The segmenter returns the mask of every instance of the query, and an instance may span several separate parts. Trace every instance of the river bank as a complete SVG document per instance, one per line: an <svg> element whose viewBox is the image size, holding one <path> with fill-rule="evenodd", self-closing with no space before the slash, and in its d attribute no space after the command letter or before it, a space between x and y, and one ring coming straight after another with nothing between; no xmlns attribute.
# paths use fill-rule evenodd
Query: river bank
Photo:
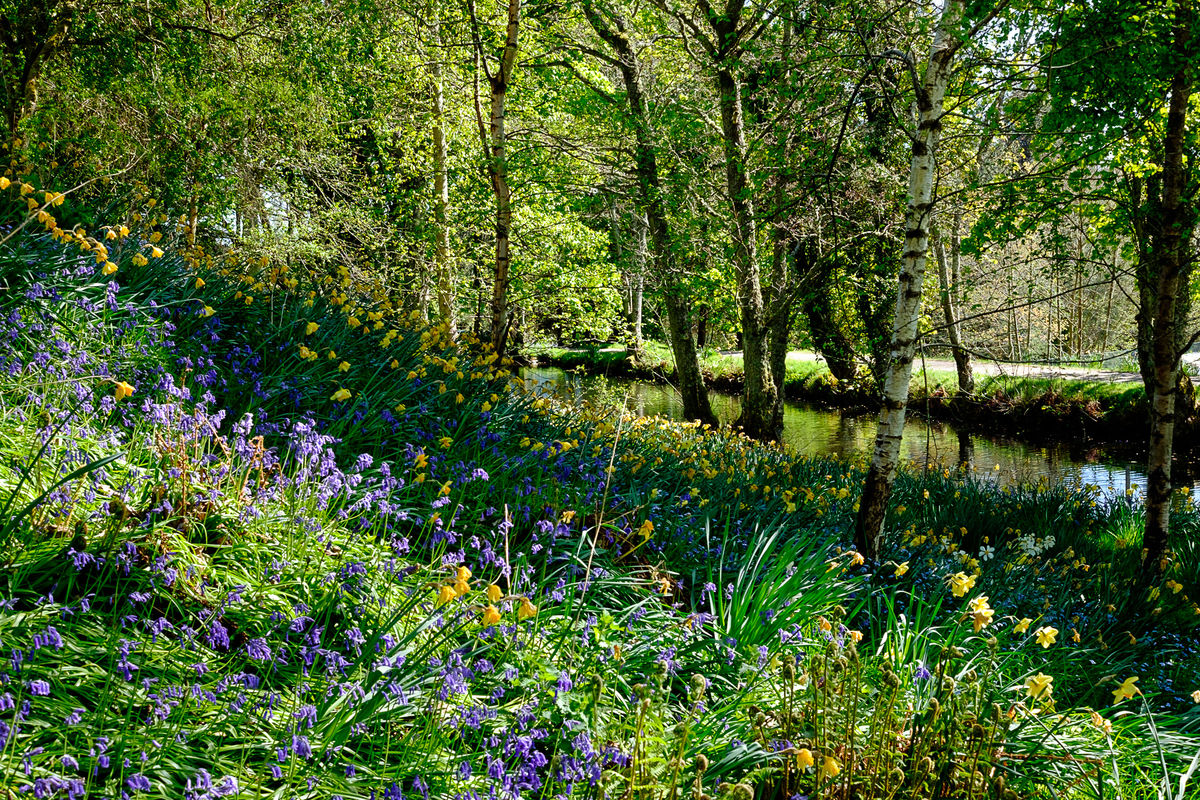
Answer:
<svg viewBox="0 0 1200 800"><path fill-rule="evenodd" d="M976 366L976 391L970 395L958 395L955 375L945 362L930 360L926 369L915 368L908 406L913 412L963 428L1051 441L1089 439L1120 447L1141 447L1147 433L1147 408L1141 383L1136 373L1029 365L996 365L985 361ZM524 358L530 365L551 366L608 377L671 384L675 371L665 347L650 344L642 358L634 360L623 347L575 349L538 347L525 352ZM785 399L855 413L874 413L878 408L874 385L869 380L852 383L838 381L812 353L789 352L784 390ZM741 393L744 380L740 355L711 352L702 359L701 370L709 391L731 394ZM1200 441L1200 427L1194 391L1189 384L1186 391L1188 413L1181 416L1175 433L1180 443Z"/></svg>

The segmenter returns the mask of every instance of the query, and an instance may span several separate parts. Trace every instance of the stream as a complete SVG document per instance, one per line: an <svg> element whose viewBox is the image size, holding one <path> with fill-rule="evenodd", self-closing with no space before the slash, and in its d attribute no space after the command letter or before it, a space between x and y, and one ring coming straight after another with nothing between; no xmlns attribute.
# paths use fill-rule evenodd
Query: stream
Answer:
<svg viewBox="0 0 1200 800"><path fill-rule="evenodd" d="M1072 486L1096 485L1106 492L1124 492L1132 488L1145 488L1145 465L1104 451L1097 443L1060 442L1038 443L957 430L949 424L909 415L902 442L903 458L918 465L969 468L981 477L1006 485L1041 481ZM682 419L682 405L678 394L671 386L639 381L607 379L599 376L582 376L552 367L525 367L521 373L529 388L568 400L624 403L629 412L641 416L658 415L671 419ZM874 415L853 415L834 410L789 402L785 404L783 441L798 455L850 458L869 455L875 437L876 419ZM739 414L740 397L710 391L713 410L724 424ZM1174 473L1188 475L1188 469L1176 469ZM1193 484L1194 475L1184 482Z"/></svg>

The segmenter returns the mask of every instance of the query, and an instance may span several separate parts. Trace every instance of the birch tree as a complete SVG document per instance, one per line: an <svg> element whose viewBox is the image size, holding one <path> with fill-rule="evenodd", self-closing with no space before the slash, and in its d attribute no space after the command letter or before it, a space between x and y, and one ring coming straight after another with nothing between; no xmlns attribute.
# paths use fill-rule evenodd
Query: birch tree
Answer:
<svg viewBox="0 0 1200 800"><path fill-rule="evenodd" d="M866 478L855 528L855 544L863 555L874 558L879 554L882 526L898 464L914 356L916 347L931 223L935 204L934 189L938 140L941 133L945 94L949 83L953 59L965 40L961 30L964 7L964 0L946 0L942 8L923 75L918 81L913 70L914 89L916 94L917 124L911 147L904 245L896 297L890 358L883 385L880 417L870 466Z"/></svg>

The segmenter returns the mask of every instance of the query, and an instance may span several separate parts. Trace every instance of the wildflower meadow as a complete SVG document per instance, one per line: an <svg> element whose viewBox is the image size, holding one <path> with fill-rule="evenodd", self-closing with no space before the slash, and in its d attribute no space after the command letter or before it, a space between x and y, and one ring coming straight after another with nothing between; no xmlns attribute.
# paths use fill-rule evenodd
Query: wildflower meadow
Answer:
<svg viewBox="0 0 1200 800"><path fill-rule="evenodd" d="M614 402L578 407L527 389L514 366L481 343L402 310L388 287L345 269L321 269L194 243L142 193L116 218L35 183L33 171L0 187L0 793L5 798L543 798L884 800L1195 797L1200 748L1200 518L1186 490L1173 497L1178 542L1145 614L1135 588L1141 528L1139 497L1095 487L1000 487L953 469L903 469L888 512L883 560L867 561L849 546L864 465L802 458L727 430L632 416Z"/></svg>

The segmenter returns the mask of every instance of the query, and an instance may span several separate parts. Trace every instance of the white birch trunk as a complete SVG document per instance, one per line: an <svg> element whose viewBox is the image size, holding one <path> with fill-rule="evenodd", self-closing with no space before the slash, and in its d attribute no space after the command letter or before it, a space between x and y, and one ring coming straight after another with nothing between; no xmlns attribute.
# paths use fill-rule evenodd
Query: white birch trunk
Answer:
<svg viewBox="0 0 1200 800"><path fill-rule="evenodd" d="M910 165L905 241L896 299L890 361L882 386L882 405L872 459L865 482L855 533L855 542L862 554L873 558L878 556L884 518L898 464L918 329L934 200L933 195L936 167L936 149L940 137L943 102L949 79L951 63L960 43L958 36L964 5L963 0L945 0L921 85L917 90L918 125Z"/></svg>

